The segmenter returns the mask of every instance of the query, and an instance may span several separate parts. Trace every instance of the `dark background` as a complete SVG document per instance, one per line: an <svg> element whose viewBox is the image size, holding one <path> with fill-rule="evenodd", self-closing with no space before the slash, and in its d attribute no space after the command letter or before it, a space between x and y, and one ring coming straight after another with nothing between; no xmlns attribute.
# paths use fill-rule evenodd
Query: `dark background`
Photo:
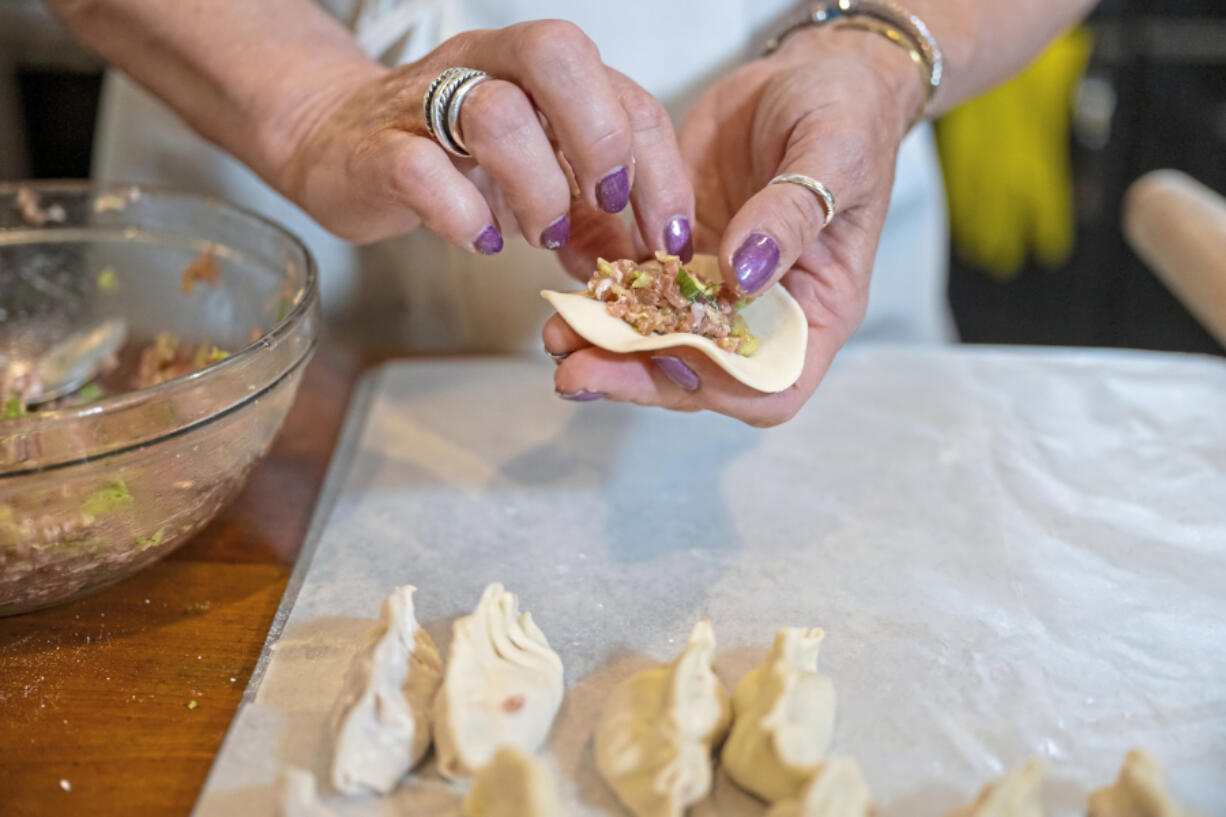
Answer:
<svg viewBox="0 0 1226 817"><path fill-rule="evenodd" d="M1071 144L1078 224L1076 248L1066 267L1052 271L1029 266L1017 279L1003 285L963 263L951 252L949 295L960 334L967 342L1110 346L1226 354L1127 247L1120 232L1121 202L1126 186L1149 170L1166 167L1182 170L1220 193L1226 191L1226 4L1218 0L1105 1L1091 19L1096 44L1088 75L1114 88L1116 104L1105 145L1074 133Z"/></svg>
<svg viewBox="0 0 1226 817"><path fill-rule="evenodd" d="M1220 193L1226 190L1226 3L1221 0L1104 0L1091 19L1096 45L1088 75L1114 95L1115 105L1107 131L1090 136L1075 129L1069 145L1073 159L1078 221L1076 249L1065 267L1053 270L1031 266L1004 284L963 263L952 251L948 293L960 335L967 342L1126 347L1226 354L1225 350L1211 338L1126 246L1120 232L1120 203L1126 186L1148 170L1165 167L1179 168ZM7 61L0 52L0 71L10 71L28 151L25 172L34 177L88 177L91 140L101 81L101 65L51 36L43 46L56 54L50 59L25 36ZM1 11L33 7L32 0L0 0Z"/></svg>

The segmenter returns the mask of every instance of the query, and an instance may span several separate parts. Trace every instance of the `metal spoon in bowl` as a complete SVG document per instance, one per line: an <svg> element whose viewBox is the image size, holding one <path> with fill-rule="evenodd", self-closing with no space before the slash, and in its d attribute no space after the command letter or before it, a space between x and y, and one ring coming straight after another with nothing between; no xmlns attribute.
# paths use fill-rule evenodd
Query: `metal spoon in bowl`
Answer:
<svg viewBox="0 0 1226 817"><path fill-rule="evenodd" d="M126 322L120 318L107 318L73 333L56 343L33 364L32 371L32 387L26 394L26 405L33 406L53 401L76 391L99 376L116 363L118 352L126 339L127 331Z"/></svg>

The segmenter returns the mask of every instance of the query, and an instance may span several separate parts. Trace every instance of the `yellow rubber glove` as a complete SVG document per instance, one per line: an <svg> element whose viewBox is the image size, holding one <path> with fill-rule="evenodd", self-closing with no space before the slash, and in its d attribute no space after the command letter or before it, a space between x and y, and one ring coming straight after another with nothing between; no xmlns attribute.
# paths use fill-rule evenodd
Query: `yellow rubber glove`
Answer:
<svg viewBox="0 0 1226 817"><path fill-rule="evenodd" d="M1029 68L1005 84L951 111L937 123L938 145L946 182L952 238L959 256L1000 280L1013 279L1030 256L1049 268L1061 265L1071 253L1075 229L1069 147L1069 133L1074 93L1085 70L1093 46L1088 29L1078 27L1057 40Z"/></svg>

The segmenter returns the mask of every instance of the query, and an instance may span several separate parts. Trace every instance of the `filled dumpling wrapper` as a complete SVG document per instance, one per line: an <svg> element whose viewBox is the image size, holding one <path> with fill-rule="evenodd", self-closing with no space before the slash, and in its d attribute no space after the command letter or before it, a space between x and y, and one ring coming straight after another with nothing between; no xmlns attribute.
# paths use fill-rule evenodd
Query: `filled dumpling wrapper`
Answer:
<svg viewBox="0 0 1226 817"><path fill-rule="evenodd" d="M1143 749L1134 749L1127 753L1117 779L1113 784L1092 792L1089 798L1089 817L1197 817L1196 813L1184 808L1168 792L1163 770L1157 759Z"/></svg>
<svg viewBox="0 0 1226 817"><path fill-rule="evenodd" d="M1043 817L1044 813L1041 801L1041 785L1044 773L1044 763L1035 757L1022 767L1009 772L997 780L986 785L973 802L949 812L945 817Z"/></svg>
<svg viewBox="0 0 1226 817"><path fill-rule="evenodd" d="M763 664L751 671L738 683L733 698L734 724L722 753L723 764L730 778L742 788L770 802L796 797L818 768L830 747L834 724L836 698L833 684L828 677L817 672L818 653L825 634L821 629L783 628L778 631Z"/></svg>
<svg viewBox="0 0 1226 817"><path fill-rule="evenodd" d="M281 781L280 804L280 813L282 817L335 817L334 813L323 804L318 795L315 777L311 772L298 768L291 767L284 771Z"/></svg>
<svg viewBox="0 0 1226 817"><path fill-rule="evenodd" d="M496 583L489 585L473 613L455 622L446 672L434 706L434 736L440 771L446 778L466 778L491 761L497 749L508 745L528 754L538 751L547 737L563 696L563 666L529 613L520 614L516 597Z"/></svg>
<svg viewBox="0 0 1226 817"><path fill-rule="evenodd" d="M434 643L415 619L412 585L398 588L382 603L381 618L352 662L334 709L332 725L333 743L332 783L339 792L350 794L368 790L387 795L421 759L429 748L431 706L442 677L442 664Z"/></svg>
<svg viewBox="0 0 1226 817"><path fill-rule="evenodd" d="M873 814L870 793L857 763L851 757L833 756L823 762L800 794L799 798L779 801L767 812L766 817L869 817Z"/></svg>
<svg viewBox="0 0 1226 817"><path fill-rule="evenodd" d="M497 751L491 761L479 769L473 778L469 794L463 799L462 808L465 817L564 817L553 778L540 760L509 746L504 746Z"/></svg>
<svg viewBox="0 0 1226 817"><path fill-rule="evenodd" d="M695 626L684 652L670 664L641 671L617 685L608 698L595 731L595 754L598 771L635 817L680 817L686 808L709 794L712 781L712 750L727 732L731 713L728 693L711 668L716 644L710 622L704 619Z"/></svg>
<svg viewBox="0 0 1226 817"><path fill-rule="evenodd" d="M657 310L662 320L647 322L652 310L642 310L638 304L630 304L628 313L620 317L610 312L625 312L623 303L609 304L596 276L587 290L564 293L549 290L541 292L573 330L595 346L618 353L648 352L684 346L700 351L739 382L767 393L785 390L797 381L803 368L808 338L808 322L801 307L783 286L774 286L730 316L728 304L717 257L697 254L685 267L685 287L679 287L692 302L677 309L666 302ZM677 257L658 254L654 261L611 263L612 275L620 277L619 292L624 290L632 298L640 296L634 286L644 280L672 282L675 276L668 273L679 263ZM628 263L633 282L621 270ZM643 287L643 292L650 293L654 287ZM664 293L675 300L675 292Z"/></svg>

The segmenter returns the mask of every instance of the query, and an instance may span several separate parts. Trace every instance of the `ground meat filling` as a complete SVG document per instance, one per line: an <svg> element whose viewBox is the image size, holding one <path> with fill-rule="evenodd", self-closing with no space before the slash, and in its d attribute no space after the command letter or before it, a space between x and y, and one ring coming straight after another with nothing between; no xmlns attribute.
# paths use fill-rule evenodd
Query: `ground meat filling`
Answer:
<svg viewBox="0 0 1226 817"><path fill-rule="evenodd" d="M629 260L610 262L600 258L597 269L588 284L587 295L607 304L608 314L623 320L642 335L688 332L709 338L724 350L745 356L751 356L759 348L759 339L750 334L743 317L739 313L736 295L717 282L706 282L691 270L685 268L678 257L658 252L655 260L639 263Z"/></svg>

